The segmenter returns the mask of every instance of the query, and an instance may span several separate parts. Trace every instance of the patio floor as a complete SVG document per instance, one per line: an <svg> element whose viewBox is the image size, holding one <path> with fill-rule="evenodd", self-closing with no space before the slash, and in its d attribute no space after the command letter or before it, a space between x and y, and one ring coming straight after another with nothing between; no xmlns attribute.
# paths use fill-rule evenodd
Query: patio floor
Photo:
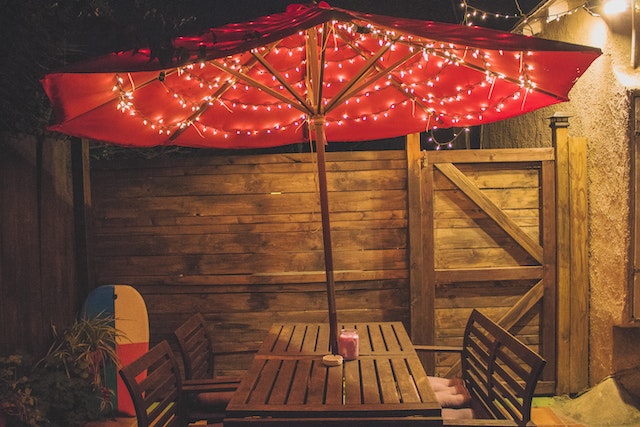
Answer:
<svg viewBox="0 0 640 427"><path fill-rule="evenodd" d="M574 424L563 424L568 426L601 427L640 427L640 402L634 399L613 377L609 377L580 394L572 398L564 396L534 398L533 404L537 410L537 417L549 412L542 409L548 408L563 421L571 420ZM531 418L535 421L536 412ZM553 425L551 424L538 424L542 425Z"/></svg>
<svg viewBox="0 0 640 427"><path fill-rule="evenodd" d="M605 426L614 427L640 427L640 408L632 397L612 378L607 378L600 383L574 398L558 396L554 397L537 397L533 399L532 420L538 427L601 427ZM90 423L85 427L136 427L136 418L117 418L110 420Z"/></svg>
<svg viewBox="0 0 640 427"><path fill-rule="evenodd" d="M549 407L536 407L532 409L532 421L539 427L587 427L582 424L578 424L572 421L562 418L558 415ZM135 418L126 417L128 418L119 418L90 423L85 427L135 427L137 424ZM192 424L195 427L199 424ZM221 423L219 427L223 427Z"/></svg>
<svg viewBox="0 0 640 427"><path fill-rule="evenodd" d="M536 426L541 427L586 427L585 425L576 423L574 421L564 418L557 414L549 407L533 407L532 410L532 420Z"/></svg>

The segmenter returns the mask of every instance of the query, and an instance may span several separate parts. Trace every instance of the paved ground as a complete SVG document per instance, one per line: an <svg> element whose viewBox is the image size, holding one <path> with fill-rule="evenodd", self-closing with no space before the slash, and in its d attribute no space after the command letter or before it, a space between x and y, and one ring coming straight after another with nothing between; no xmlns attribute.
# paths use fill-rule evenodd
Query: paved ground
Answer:
<svg viewBox="0 0 640 427"><path fill-rule="evenodd" d="M613 378L607 378L581 395L572 399L565 397L555 397L548 405L555 413L567 419L571 419L587 427L640 427L640 402L635 401Z"/></svg>
<svg viewBox="0 0 640 427"><path fill-rule="evenodd" d="M539 427L640 427L640 407L639 402L635 402L615 380L608 378L579 396L574 398L565 397L535 398L532 413L532 421ZM136 418L116 418L113 419L90 423L85 427L136 427Z"/></svg>

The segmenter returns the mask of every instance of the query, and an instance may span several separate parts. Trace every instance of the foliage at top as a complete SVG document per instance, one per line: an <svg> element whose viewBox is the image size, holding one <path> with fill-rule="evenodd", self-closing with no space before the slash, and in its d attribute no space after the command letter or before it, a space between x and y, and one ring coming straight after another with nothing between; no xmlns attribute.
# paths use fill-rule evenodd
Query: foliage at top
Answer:
<svg viewBox="0 0 640 427"><path fill-rule="evenodd" d="M102 54L144 46L161 46L178 33L196 31L196 19L190 16L190 1L174 2L155 0L0 0L2 11L0 15L0 56L3 60L3 76L0 80L0 130L37 135L43 132L50 120L51 113L49 102L39 82L44 75L73 62Z"/></svg>

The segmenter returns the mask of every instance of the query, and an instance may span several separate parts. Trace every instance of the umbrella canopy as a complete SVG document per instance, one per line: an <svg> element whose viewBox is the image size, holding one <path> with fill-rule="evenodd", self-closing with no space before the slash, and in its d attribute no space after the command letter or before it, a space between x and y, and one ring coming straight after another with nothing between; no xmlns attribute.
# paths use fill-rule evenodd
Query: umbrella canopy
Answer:
<svg viewBox="0 0 640 427"><path fill-rule="evenodd" d="M291 5L282 13L266 16L250 22L226 25L194 36L180 37L163 50L140 49L103 56L47 75L41 82L53 104L56 121L49 129L80 137L85 137L126 146L144 147L171 145L235 149L269 147L314 140L318 154L319 183L333 352L337 351L333 269L324 159L325 141L362 141L395 137L436 128L472 126L512 117L568 99L568 91L600 53L599 49L474 27L373 15L334 8L323 2L317 5Z"/></svg>

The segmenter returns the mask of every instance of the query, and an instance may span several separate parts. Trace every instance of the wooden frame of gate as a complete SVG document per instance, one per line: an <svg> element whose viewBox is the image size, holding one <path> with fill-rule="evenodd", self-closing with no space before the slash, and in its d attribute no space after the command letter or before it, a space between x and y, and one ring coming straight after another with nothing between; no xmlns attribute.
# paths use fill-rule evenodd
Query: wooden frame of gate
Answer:
<svg viewBox="0 0 640 427"><path fill-rule="evenodd" d="M473 307L478 307L539 352L548 362L538 389L539 393L555 393L557 324L556 317L556 178L554 148L438 151L418 152L419 136L411 135L407 140L409 212L421 211L420 215L410 215L410 242L412 333L416 343L457 345L468 313ZM451 356L431 356L423 360L429 371L437 375L454 376L460 368Z"/></svg>
<svg viewBox="0 0 640 427"><path fill-rule="evenodd" d="M538 394L565 394L579 392L588 386L589 358L589 312L587 162L586 138L568 136L569 119L561 113L550 117L552 148L436 151L420 152L419 134L407 136L407 155L412 337L415 343L435 344L460 344L463 323L472 307L478 307L537 351L548 361L537 389ZM427 370L438 375L451 376L458 372L460 366L444 357L439 358L423 355ZM461 257L458 262L448 260L441 254L448 251L452 258Z"/></svg>

